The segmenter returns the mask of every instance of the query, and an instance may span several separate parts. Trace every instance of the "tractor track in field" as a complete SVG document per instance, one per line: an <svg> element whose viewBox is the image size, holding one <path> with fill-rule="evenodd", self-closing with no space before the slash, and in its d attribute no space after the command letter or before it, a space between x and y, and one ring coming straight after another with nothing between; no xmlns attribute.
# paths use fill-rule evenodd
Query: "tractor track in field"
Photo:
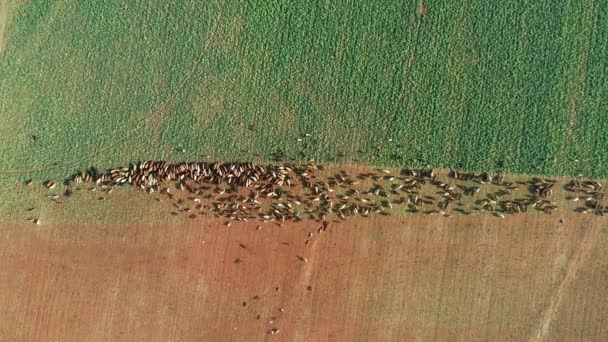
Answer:
<svg viewBox="0 0 608 342"><path fill-rule="evenodd" d="M591 250L594 246L598 238L600 227L596 226L592 226L588 229L584 229L579 235L578 239L574 244L572 253L568 260L566 268L563 277L555 286L552 290L550 297L546 306L539 316L540 320L537 329L533 331L533 335L529 341L545 341L550 331L551 325L555 319L563 300L572 284L577 278L578 272L588 259Z"/></svg>
<svg viewBox="0 0 608 342"><path fill-rule="evenodd" d="M150 121L164 113L190 82L192 80L210 49L212 43L215 39L220 26L223 20L225 9L229 0L223 0L213 28L204 46L204 48L192 69L186 75L178 88L160 105L156 111L147 114L146 119L141 119L142 123L138 126L128 131L124 134L123 138L118 140L114 143L96 150L95 152L82 157L55 165L40 168L22 169L6 169L0 170L0 175L15 174L24 174L49 171L54 170L61 169L92 158L120 145L125 142L130 138L143 130Z"/></svg>
<svg viewBox="0 0 608 342"><path fill-rule="evenodd" d="M391 132L400 109L401 109L404 102L407 91L411 82L410 78L412 69L415 63L417 50L420 39L419 40L422 24L422 19L425 13L426 9L424 5L424 0L420 0L418 7L417 20L415 29L415 33L412 51L404 69L405 75L402 85L402 90L398 100L396 108L388 125L388 127L382 137L378 150L382 150L388 136Z"/></svg>

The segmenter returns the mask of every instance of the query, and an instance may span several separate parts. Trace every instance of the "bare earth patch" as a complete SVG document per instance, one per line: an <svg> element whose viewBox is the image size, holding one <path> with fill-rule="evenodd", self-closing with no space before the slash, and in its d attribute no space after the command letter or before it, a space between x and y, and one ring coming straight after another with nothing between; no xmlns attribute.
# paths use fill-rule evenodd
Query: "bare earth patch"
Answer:
<svg viewBox="0 0 608 342"><path fill-rule="evenodd" d="M316 222L285 223L283 227L268 223L236 223L226 229L222 221L210 220L181 224L54 225L45 226L17 223L2 225L0 237L0 335L9 340L100 340L197 341L220 340L254 341L267 339L272 328L279 329L273 338L298 341L357 340L519 340L528 338L544 340L566 339L607 340L608 330L605 325L607 301L603 293L608 284L608 243L605 220L600 217L566 212L564 224L559 224L557 215L534 214L509 216L503 220L489 216L447 217L432 216L380 217L334 224L326 232L318 233Z"/></svg>

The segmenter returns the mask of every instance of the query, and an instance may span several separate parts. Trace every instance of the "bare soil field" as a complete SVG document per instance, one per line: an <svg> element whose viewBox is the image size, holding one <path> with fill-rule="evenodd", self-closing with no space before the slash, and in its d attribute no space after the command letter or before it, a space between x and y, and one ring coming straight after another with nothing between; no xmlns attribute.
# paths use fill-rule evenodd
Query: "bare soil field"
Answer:
<svg viewBox="0 0 608 342"><path fill-rule="evenodd" d="M333 225L325 232L317 233L318 224L312 221L279 225L266 223L256 231L257 222L238 222L227 229L219 219L177 224L34 225L21 223L3 223L0 229L0 336L7 341L138 341L247 341L280 340L307 341L502 340L608 340L608 300L604 293L608 285L608 252L607 225L604 217L567 212L562 215L533 214L508 216L503 220L487 215L446 218L439 216L374 217L365 220L355 219Z"/></svg>

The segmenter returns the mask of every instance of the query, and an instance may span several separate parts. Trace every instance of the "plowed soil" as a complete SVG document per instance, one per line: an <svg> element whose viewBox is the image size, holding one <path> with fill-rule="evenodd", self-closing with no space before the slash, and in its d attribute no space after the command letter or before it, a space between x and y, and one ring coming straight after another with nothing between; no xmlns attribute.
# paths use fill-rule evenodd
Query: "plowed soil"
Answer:
<svg viewBox="0 0 608 342"><path fill-rule="evenodd" d="M332 224L326 232L318 233L316 222L285 223L282 227L267 222L257 231L257 223L235 223L228 229L219 221L199 221L185 224L63 225L2 224L0 242L0 336L7 341L136 341L213 341L224 340L247 341L276 340L312 341L361 340L608 340L608 298L604 293L608 285L608 256L607 221L602 217L569 212L562 215L528 214L497 218L490 215L446 218L439 216L377 217ZM276 327L278 334L267 333Z"/></svg>

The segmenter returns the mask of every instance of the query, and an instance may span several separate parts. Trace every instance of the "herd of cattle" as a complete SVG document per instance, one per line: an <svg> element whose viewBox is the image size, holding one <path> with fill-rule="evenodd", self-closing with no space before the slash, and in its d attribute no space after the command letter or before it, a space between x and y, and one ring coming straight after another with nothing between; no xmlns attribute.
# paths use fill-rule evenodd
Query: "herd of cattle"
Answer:
<svg viewBox="0 0 608 342"><path fill-rule="evenodd" d="M323 222L321 229L326 229L331 219L345 219L350 216L391 215L401 211L450 217L454 215L469 215L475 213L488 212L499 217L527 212L530 208L550 214L559 206L551 199L557 181L549 179L533 178L526 181L508 182L503 174L497 174L450 171L446 177L439 177L433 169L403 169L397 175L388 170L373 170L352 175L343 170L334 172L314 163L279 165L258 165L251 163L210 163L196 162L172 164L162 161L143 161L102 173L93 168L74 174L66 184L66 196L80 183L93 183L110 193L115 186L130 184L137 186L151 193L155 192L167 197L172 201L171 215L183 214L193 219L211 212L217 216L227 218L226 226L230 226L233 221L246 221L256 219L281 222L288 220L297 221L308 218ZM562 188L577 195L567 197L582 204L575 211L600 215L608 214L608 207L602 206L603 188L598 181L574 179ZM53 188L55 184L49 181L46 187Z"/></svg>

